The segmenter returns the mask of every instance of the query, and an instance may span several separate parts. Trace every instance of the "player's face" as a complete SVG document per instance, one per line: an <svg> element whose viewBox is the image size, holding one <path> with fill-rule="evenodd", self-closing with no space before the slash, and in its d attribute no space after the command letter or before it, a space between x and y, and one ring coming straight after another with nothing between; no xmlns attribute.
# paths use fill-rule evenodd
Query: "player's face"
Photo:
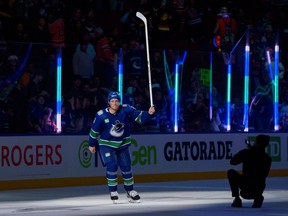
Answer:
<svg viewBox="0 0 288 216"><path fill-rule="evenodd" d="M117 111L118 110L120 105L120 101L117 99L112 99L109 101L109 105L112 110Z"/></svg>

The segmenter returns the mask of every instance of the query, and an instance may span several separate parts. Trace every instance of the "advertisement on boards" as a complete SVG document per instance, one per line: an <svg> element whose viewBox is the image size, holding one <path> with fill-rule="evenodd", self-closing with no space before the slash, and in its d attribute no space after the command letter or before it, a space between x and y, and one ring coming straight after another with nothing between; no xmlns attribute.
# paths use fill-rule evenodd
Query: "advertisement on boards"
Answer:
<svg viewBox="0 0 288 216"><path fill-rule="evenodd" d="M234 154L241 149L246 148L245 140L249 140L252 144L255 140L257 134L238 134L228 133L222 134L153 134L133 135L132 144L130 150L132 159L133 171L136 174L186 173L193 172L224 172L231 167L228 162ZM33 136L1 137L0 150L0 181L34 179L67 178L89 177L96 176L105 176L105 166L104 168L98 154L90 154L88 147L88 136L62 136ZM271 138L270 143L266 150L272 158L272 169L287 169L288 165L287 137L286 134L270 134Z"/></svg>

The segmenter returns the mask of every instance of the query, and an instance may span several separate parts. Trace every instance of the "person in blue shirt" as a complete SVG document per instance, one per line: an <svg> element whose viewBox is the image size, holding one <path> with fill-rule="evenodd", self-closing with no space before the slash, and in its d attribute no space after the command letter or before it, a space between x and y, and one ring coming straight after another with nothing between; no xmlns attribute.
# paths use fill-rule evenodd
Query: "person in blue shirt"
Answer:
<svg viewBox="0 0 288 216"><path fill-rule="evenodd" d="M117 189L118 181L117 170L120 168L122 175L125 191L126 189L128 200L131 202L140 202L140 195L133 189L134 184L129 146L131 146L131 130L132 122L136 122L140 124L151 121L156 110L153 105L146 111L138 110L127 104L120 105L120 96L118 92L110 92L108 96L108 107L97 112L89 134L89 151L92 153L99 151L101 157L104 165L106 166L106 177L111 199L113 203L117 203L119 196Z"/></svg>

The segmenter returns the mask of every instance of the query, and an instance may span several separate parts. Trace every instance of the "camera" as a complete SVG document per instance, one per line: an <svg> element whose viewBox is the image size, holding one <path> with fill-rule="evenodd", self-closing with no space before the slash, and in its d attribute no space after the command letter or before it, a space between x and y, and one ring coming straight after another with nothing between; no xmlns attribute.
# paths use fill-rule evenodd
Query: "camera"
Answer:
<svg viewBox="0 0 288 216"><path fill-rule="evenodd" d="M251 146L251 142L247 139L245 139L245 143L248 148L252 147Z"/></svg>

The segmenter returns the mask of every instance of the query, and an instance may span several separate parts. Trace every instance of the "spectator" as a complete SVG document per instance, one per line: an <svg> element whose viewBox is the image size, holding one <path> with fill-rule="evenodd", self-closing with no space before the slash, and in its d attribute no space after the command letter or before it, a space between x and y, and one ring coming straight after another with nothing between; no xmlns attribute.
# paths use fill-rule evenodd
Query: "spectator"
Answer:
<svg viewBox="0 0 288 216"><path fill-rule="evenodd" d="M135 95L133 94L136 92L140 92L138 93L142 92L142 90L137 80L134 76L132 76L127 78L127 86L125 94L125 98L123 98L124 103L126 103L130 105L134 106L134 99Z"/></svg>
<svg viewBox="0 0 288 216"><path fill-rule="evenodd" d="M287 94L285 98L284 96L282 103L279 106L279 120L280 130L283 131L288 131L288 99Z"/></svg>
<svg viewBox="0 0 288 216"><path fill-rule="evenodd" d="M212 112L212 118L210 123L211 129L214 132L218 132L222 131L223 127L219 113L219 112L218 108L214 106Z"/></svg>
<svg viewBox="0 0 288 216"><path fill-rule="evenodd" d="M82 41L80 44L79 51L77 48L73 56L73 62L72 60L73 66L73 71L74 75L79 75L84 79L88 80L91 79L94 74L94 64L93 60L89 55L87 52L87 49L88 45L87 41Z"/></svg>
<svg viewBox="0 0 288 216"><path fill-rule="evenodd" d="M47 23L46 18L41 16L41 17L38 18L38 21L35 26L32 26L32 31L30 32L31 40L34 42L44 43L46 44L50 42L50 35Z"/></svg>
<svg viewBox="0 0 288 216"><path fill-rule="evenodd" d="M273 104L271 99L269 96L262 93L257 93L253 98L250 105L249 109L250 121L256 131L267 131L271 129L271 125L273 117Z"/></svg>
<svg viewBox="0 0 288 216"><path fill-rule="evenodd" d="M86 34L84 30L84 19L82 9L79 7L75 7L73 10L71 17L70 19L65 21L67 22L66 34L70 36L68 37L67 38L67 43L72 44L76 44L80 43L83 34L86 35ZM90 35L88 34L87 34L88 36Z"/></svg>
<svg viewBox="0 0 288 216"><path fill-rule="evenodd" d="M40 122L40 127L42 128L42 132L45 134L55 134L57 131L56 125L54 121L53 120L53 109L49 108L50 107L45 107L43 112L42 114L42 118Z"/></svg>
<svg viewBox="0 0 288 216"><path fill-rule="evenodd" d="M39 94L43 89L44 91L42 84L44 83L42 83L44 78L42 74L41 73L37 72L29 82L27 86L27 94L28 96L35 95Z"/></svg>
<svg viewBox="0 0 288 216"><path fill-rule="evenodd" d="M42 95L36 95L38 96L31 97L31 98L28 105L29 106L28 119L28 124L29 132L35 132L35 130L42 133L43 131L42 132L41 122L43 113L45 108L47 104L44 96Z"/></svg>
<svg viewBox="0 0 288 216"><path fill-rule="evenodd" d="M102 63L113 65L114 65L114 58L113 53L110 46L108 37L105 35L104 31L101 27L97 27L95 30L96 44L95 44L97 56L99 61Z"/></svg>
<svg viewBox="0 0 288 216"><path fill-rule="evenodd" d="M50 33L51 42L52 42L54 48L64 47L65 45L65 24L63 16L60 10L58 8L58 10L53 13L55 14L52 14L48 24L48 28Z"/></svg>
<svg viewBox="0 0 288 216"><path fill-rule="evenodd" d="M0 133L8 133L10 128L8 127L10 127L9 120L9 116L7 112L8 112L8 107L7 103L0 101Z"/></svg>
<svg viewBox="0 0 288 216"><path fill-rule="evenodd" d="M131 38L128 43L128 48L127 52L124 56L124 61L123 65L124 75L125 78L133 76L133 77L138 78L143 75L146 70L146 61L145 57L144 52L141 48L139 41L135 38Z"/></svg>
<svg viewBox="0 0 288 216"><path fill-rule="evenodd" d="M185 122L187 123L185 129L187 131L205 131L208 125L208 108L206 104L204 99L206 99L204 97L201 93L196 95L196 100L195 104L188 104L188 106L184 108L184 112Z"/></svg>
<svg viewBox="0 0 288 216"><path fill-rule="evenodd" d="M24 71L21 77L20 76L19 84L20 84L22 88L26 88L32 80L34 77L36 73L35 68L35 66L33 62L29 62L27 67Z"/></svg>
<svg viewBox="0 0 288 216"><path fill-rule="evenodd" d="M230 53L235 43L235 40L237 32L237 23L235 18L230 14L229 13L227 8L225 7L221 7L221 12L217 15L217 19L213 33L215 37L219 36L220 38L220 44L217 44L219 50L223 53Z"/></svg>
<svg viewBox="0 0 288 216"><path fill-rule="evenodd" d="M17 20L14 26L14 32L13 30L12 34L10 38L8 38L9 40L17 43L22 42L28 42L29 40L29 35L26 27L23 21L19 20L18 22Z"/></svg>
<svg viewBox="0 0 288 216"><path fill-rule="evenodd" d="M163 132L167 132L170 128L171 127L170 122L170 114L169 116L170 111L169 107L170 107L169 101L163 91L163 90L159 84L159 87L154 87L153 90L153 102L156 108L155 116L156 118L156 124L159 131Z"/></svg>
<svg viewBox="0 0 288 216"><path fill-rule="evenodd" d="M83 82L84 84L82 77L78 75L75 75L72 82L72 88L70 88L68 92L65 94L64 101L66 101L71 105L67 106L68 110L65 110L73 116L72 120L73 120L71 123L73 130L74 133L79 133L83 128L83 119L84 121L83 114L83 103L84 93L82 88Z"/></svg>
<svg viewBox="0 0 288 216"><path fill-rule="evenodd" d="M80 45L84 43L87 43L87 48L86 52L90 57L93 63L94 66L97 59L96 49L95 49L94 45L93 45L90 37L89 34L85 33L82 33L81 38L81 39L77 45L76 50L77 51L81 50L80 49Z"/></svg>
<svg viewBox="0 0 288 216"><path fill-rule="evenodd" d="M203 14L200 9L195 3L195 0L189 0L188 5L186 6L184 15L185 19L185 35L191 43L196 43L201 39L203 30L203 22L202 18Z"/></svg>
<svg viewBox="0 0 288 216"><path fill-rule="evenodd" d="M0 75L7 79L11 79L13 75L14 77L16 73L19 66L19 59L17 55L13 54L9 56L7 60L8 60L5 65L4 63L3 70L3 74Z"/></svg>
<svg viewBox="0 0 288 216"><path fill-rule="evenodd" d="M112 50L110 46L108 37L105 35L104 31L101 27L97 27L95 30L96 43L95 44L97 57L96 74L98 70L102 72L98 74L103 81L104 87L109 88L111 89L113 85L113 79L116 75L114 64L114 55Z"/></svg>

